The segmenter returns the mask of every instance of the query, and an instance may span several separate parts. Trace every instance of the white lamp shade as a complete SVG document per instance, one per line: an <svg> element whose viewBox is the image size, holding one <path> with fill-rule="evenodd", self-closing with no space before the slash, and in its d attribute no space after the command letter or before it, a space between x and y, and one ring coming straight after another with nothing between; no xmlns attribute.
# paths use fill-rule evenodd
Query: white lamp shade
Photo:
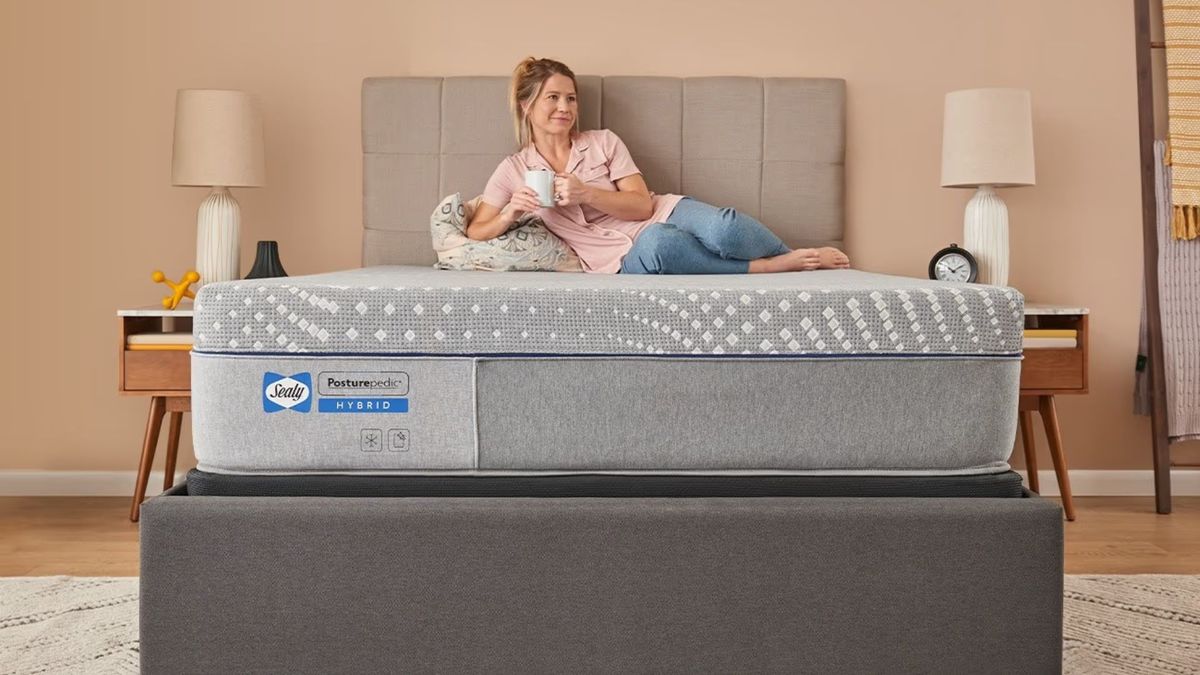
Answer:
<svg viewBox="0 0 1200 675"><path fill-rule="evenodd" d="M231 90L179 90L177 94L172 169L172 183L177 186L201 186L252 187L265 185L263 128L260 110L254 97L244 92Z"/></svg>
<svg viewBox="0 0 1200 675"><path fill-rule="evenodd" d="M1035 175L1030 92L1022 89L984 88L950 92L945 96L941 187L976 187L982 185L1001 187L1035 185Z"/></svg>

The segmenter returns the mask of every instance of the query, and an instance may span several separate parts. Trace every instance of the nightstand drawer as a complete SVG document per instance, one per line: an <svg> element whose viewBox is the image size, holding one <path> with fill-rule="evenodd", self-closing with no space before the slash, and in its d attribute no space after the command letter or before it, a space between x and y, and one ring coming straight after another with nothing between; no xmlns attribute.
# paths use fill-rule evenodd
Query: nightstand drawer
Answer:
<svg viewBox="0 0 1200 675"><path fill-rule="evenodd" d="M1071 390L1084 388L1084 352L1080 349L1030 349L1024 351L1020 379L1020 387L1024 390L1041 390L1056 389Z"/></svg>
<svg viewBox="0 0 1200 675"><path fill-rule="evenodd" d="M190 351L134 351L126 350L124 354L124 382L126 390L190 390Z"/></svg>

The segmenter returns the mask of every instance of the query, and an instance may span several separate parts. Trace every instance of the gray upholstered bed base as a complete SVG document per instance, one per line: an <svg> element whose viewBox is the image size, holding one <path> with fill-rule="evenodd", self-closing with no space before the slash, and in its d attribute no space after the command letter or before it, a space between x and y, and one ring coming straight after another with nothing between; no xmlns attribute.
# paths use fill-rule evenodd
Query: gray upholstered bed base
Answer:
<svg viewBox="0 0 1200 675"><path fill-rule="evenodd" d="M143 672L439 673L696 672L863 673L871 672L1054 673L1061 669L1062 527L1059 507L1038 497L1001 499L757 498L614 499L189 497L179 488L144 505L142 513L141 648Z"/></svg>

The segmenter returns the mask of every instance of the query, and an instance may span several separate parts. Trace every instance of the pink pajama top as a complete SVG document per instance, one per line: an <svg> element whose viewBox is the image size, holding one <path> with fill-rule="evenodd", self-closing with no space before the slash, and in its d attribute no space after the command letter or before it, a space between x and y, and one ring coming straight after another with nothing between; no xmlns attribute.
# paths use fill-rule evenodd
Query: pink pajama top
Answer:
<svg viewBox="0 0 1200 675"><path fill-rule="evenodd" d="M651 193L653 212L649 219L642 221L622 220L586 205L544 207L536 211L549 229L577 253L586 272L615 273L619 271L622 258L629 252L637 236L652 223L665 221L683 196L671 194L659 195ZM608 130L581 131L573 140L566 172L574 174L585 184L607 190L616 191L615 181L640 172L625 145L616 134ZM532 144L502 161L489 180L482 197L485 202L499 209L507 205L513 193L524 186L524 173L532 169L554 170Z"/></svg>

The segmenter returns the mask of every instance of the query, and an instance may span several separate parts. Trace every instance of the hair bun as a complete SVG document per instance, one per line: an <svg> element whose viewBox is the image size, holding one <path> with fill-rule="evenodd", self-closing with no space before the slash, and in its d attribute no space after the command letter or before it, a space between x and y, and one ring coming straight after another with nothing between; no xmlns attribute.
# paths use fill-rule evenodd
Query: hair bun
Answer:
<svg viewBox="0 0 1200 675"><path fill-rule="evenodd" d="M519 62L513 72L522 73L527 72L540 60L532 56L528 56Z"/></svg>

